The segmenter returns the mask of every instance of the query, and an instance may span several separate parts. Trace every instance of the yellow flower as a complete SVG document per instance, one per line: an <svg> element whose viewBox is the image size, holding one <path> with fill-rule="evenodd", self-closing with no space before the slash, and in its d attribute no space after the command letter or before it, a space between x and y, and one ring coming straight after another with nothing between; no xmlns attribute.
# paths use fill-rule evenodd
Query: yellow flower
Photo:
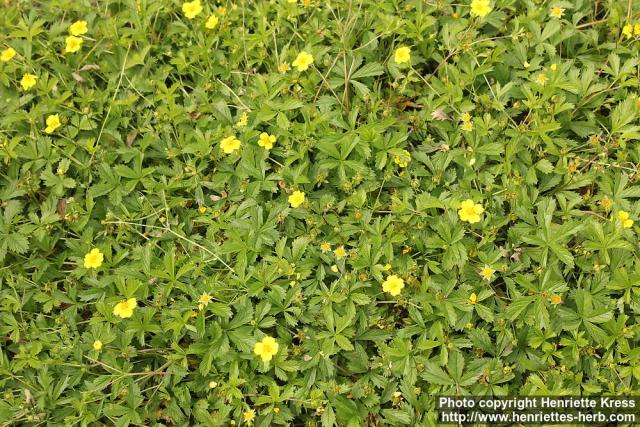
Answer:
<svg viewBox="0 0 640 427"><path fill-rule="evenodd" d="M470 223L476 223L480 221L480 216L484 211L484 210L481 204L475 204L472 199L468 199L463 201L460 208L458 212L459 217L462 221L466 221Z"/></svg>
<svg viewBox="0 0 640 427"><path fill-rule="evenodd" d="M217 13L222 16L226 15L226 8L222 6L221 6L217 8Z"/></svg>
<svg viewBox="0 0 640 427"><path fill-rule="evenodd" d="M85 255L84 260L84 268L92 268L97 269L102 265L104 258L104 254L97 248L93 248L90 252Z"/></svg>
<svg viewBox="0 0 640 427"><path fill-rule="evenodd" d="M633 31L633 27L632 24L628 24L624 26L622 30L622 34L626 36L627 38L631 38L633 36L632 29Z"/></svg>
<svg viewBox="0 0 640 427"><path fill-rule="evenodd" d="M402 47L397 48L395 52L394 59L395 62L399 64L406 63L410 61L411 57L411 52L410 48L405 46L400 46Z"/></svg>
<svg viewBox="0 0 640 427"><path fill-rule="evenodd" d="M490 267L491 266L485 265L483 269L480 271L480 275L486 280L490 280L492 276L495 272L495 270Z"/></svg>
<svg viewBox="0 0 640 427"><path fill-rule="evenodd" d="M557 65L556 63L552 63L550 66L550 70L552 71L556 71L557 69Z"/></svg>
<svg viewBox="0 0 640 427"><path fill-rule="evenodd" d="M466 112L462 114L461 119L464 122L470 122L472 120L472 116L468 113Z"/></svg>
<svg viewBox="0 0 640 427"><path fill-rule="evenodd" d="M395 296L399 295L404 287L404 280L396 275L390 275L383 283L382 288L384 292L388 292L390 295Z"/></svg>
<svg viewBox="0 0 640 427"><path fill-rule="evenodd" d="M47 127L46 127L44 131L49 134L53 133L61 124L58 113L53 115L49 115L46 120Z"/></svg>
<svg viewBox="0 0 640 427"><path fill-rule="evenodd" d="M544 73L540 73L536 78L536 82L541 85L544 86L546 83L548 79Z"/></svg>
<svg viewBox="0 0 640 427"><path fill-rule="evenodd" d="M298 54L296 58L293 62L292 65L298 69L298 71L304 71L308 69L309 65L313 64L314 60L312 55L304 51L303 51Z"/></svg>
<svg viewBox="0 0 640 427"><path fill-rule="evenodd" d="M239 149L241 144L240 140L239 140L234 136L230 136L225 138L220 142L220 146L224 153L226 154L230 154Z"/></svg>
<svg viewBox="0 0 640 427"><path fill-rule="evenodd" d="M208 208L204 206L200 206L202 207L199 207L198 211L202 214L206 213L207 209Z"/></svg>
<svg viewBox="0 0 640 427"><path fill-rule="evenodd" d="M556 18L560 18L563 16L565 9L560 7L559 7L555 6L557 7L553 7L550 12L550 16Z"/></svg>
<svg viewBox="0 0 640 427"><path fill-rule="evenodd" d="M210 381L209 384L209 388L213 389L213 388L217 387L218 383L215 381Z"/></svg>
<svg viewBox="0 0 640 427"><path fill-rule="evenodd" d="M278 66L278 71L282 73L285 73L290 70L290 66L286 61Z"/></svg>
<svg viewBox="0 0 640 427"><path fill-rule="evenodd" d="M474 16L483 17L490 13L492 9L490 5L490 0L473 0L471 3L471 15Z"/></svg>
<svg viewBox="0 0 640 427"><path fill-rule="evenodd" d="M81 48L83 41L83 39L75 36L68 36L65 40L66 43L65 50L66 53L72 53L77 52Z"/></svg>
<svg viewBox="0 0 640 427"><path fill-rule="evenodd" d="M254 421L255 417L255 411L251 409L251 410L246 411L243 413L243 417L244 421L248 423L252 423Z"/></svg>
<svg viewBox="0 0 640 427"><path fill-rule="evenodd" d="M334 254L337 258L341 258L345 256L346 256L346 251L344 247L345 246L339 246L334 250Z"/></svg>
<svg viewBox="0 0 640 427"><path fill-rule="evenodd" d="M334 265L331 266L331 271L335 273L337 273L339 271L338 266L334 264Z"/></svg>
<svg viewBox="0 0 640 427"><path fill-rule="evenodd" d="M465 121L461 126L461 127L463 130L468 132L473 130L473 123L470 121Z"/></svg>
<svg viewBox="0 0 640 427"><path fill-rule="evenodd" d="M82 21L77 21L70 25L69 29L69 33L74 36L79 36L84 34L88 32L87 21L81 20Z"/></svg>
<svg viewBox="0 0 640 427"><path fill-rule="evenodd" d="M320 245L320 250L321 248L322 253L324 253L328 252L331 248L331 245L327 242L325 242Z"/></svg>
<svg viewBox="0 0 640 427"><path fill-rule="evenodd" d="M606 198L604 199L602 199L600 203L603 208L608 211L609 210L611 209L613 203L610 199Z"/></svg>
<svg viewBox="0 0 640 427"><path fill-rule="evenodd" d="M278 351L279 346L275 339L269 336L265 336L261 342L257 342L254 347L254 353L262 358L263 362L269 362Z"/></svg>
<svg viewBox="0 0 640 427"><path fill-rule="evenodd" d="M95 342L94 340L93 346L94 350L99 351L100 351L103 346L103 344L100 340L96 340Z"/></svg>
<svg viewBox="0 0 640 427"><path fill-rule="evenodd" d="M203 293L199 298L199 303L204 305L205 307L210 302L212 298L211 297L208 293Z"/></svg>
<svg viewBox="0 0 640 427"><path fill-rule="evenodd" d="M276 407L275 408L274 406L273 411L276 415L280 413L280 408Z"/></svg>
<svg viewBox="0 0 640 427"><path fill-rule="evenodd" d="M114 306L113 314L122 318L128 318L132 316L134 310L137 306L137 302L136 298L129 298L131 299L123 300Z"/></svg>
<svg viewBox="0 0 640 427"><path fill-rule="evenodd" d="M23 76L20 83L23 89L26 90L30 89L32 87L36 84L37 76L34 75L29 73L27 73L23 75Z"/></svg>
<svg viewBox="0 0 640 427"><path fill-rule="evenodd" d="M640 22L639 22L634 25L634 35L640 35Z"/></svg>
<svg viewBox="0 0 640 427"><path fill-rule="evenodd" d="M403 150L401 155L398 155L394 157L394 163L401 167L406 167L410 161L411 159L411 155L407 150Z"/></svg>
<svg viewBox="0 0 640 427"><path fill-rule="evenodd" d="M557 294L553 294L550 298L550 300L553 305L557 305L562 303L562 299L560 295Z"/></svg>
<svg viewBox="0 0 640 427"><path fill-rule="evenodd" d="M630 216L628 212L620 210L619 212L618 210L617 216L624 228L631 228L633 225L634 221L629 218Z"/></svg>
<svg viewBox="0 0 640 427"><path fill-rule="evenodd" d="M290 204L292 208L296 208L300 206L305 200L305 193L296 190L288 197L288 201Z"/></svg>
<svg viewBox="0 0 640 427"><path fill-rule="evenodd" d="M272 148L277 139L276 136L270 135L266 132L262 132L259 138L258 145L268 150Z"/></svg>
<svg viewBox="0 0 640 427"><path fill-rule="evenodd" d="M383 267L383 269L386 271L388 271L392 269L392 266L391 265L387 263L387 265L386 263Z"/></svg>
<svg viewBox="0 0 640 427"><path fill-rule="evenodd" d="M208 29L214 29L217 25L219 23L219 19L217 16L213 15L211 15L208 19L205 24L205 27Z"/></svg>
<svg viewBox="0 0 640 427"><path fill-rule="evenodd" d="M193 0L195 1L187 2L183 3L182 8L182 10L185 15L188 19L192 19L199 14L202 10L202 6L200 0Z"/></svg>
<svg viewBox="0 0 640 427"><path fill-rule="evenodd" d="M13 48L9 47L1 52L0 55L0 61L4 62L8 62L9 61L16 55L16 51Z"/></svg>
<svg viewBox="0 0 640 427"><path fill-rule="evenodd" d="M241 115L240 119L238 121L235 125L237 128L242 128L246 126L248 122L248 115L246 111L244 111Z"/></svg>
<svg viewBox="0 0 640 427"><path fill-rule="evenodd" d="M474 293L472 293L469 297L467 301L469 304L474 305L476 304L477 300L477 295Z"/></svg>

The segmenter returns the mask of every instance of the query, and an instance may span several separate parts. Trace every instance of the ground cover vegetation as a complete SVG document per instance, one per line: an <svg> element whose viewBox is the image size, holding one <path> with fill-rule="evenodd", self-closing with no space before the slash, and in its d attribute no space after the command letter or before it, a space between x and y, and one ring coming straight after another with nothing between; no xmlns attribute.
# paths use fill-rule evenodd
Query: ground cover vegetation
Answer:
<svg viewBox="0 0 640 427"><path fill-rule="evenodd" d="M435 395L551 395L630 394L640 389L640 251L637 237L640 212L639 83L640 1L430 0L178 1L166 0L3 0L0 24L0 425L189 425L428 426L436 424Z"/></svg>

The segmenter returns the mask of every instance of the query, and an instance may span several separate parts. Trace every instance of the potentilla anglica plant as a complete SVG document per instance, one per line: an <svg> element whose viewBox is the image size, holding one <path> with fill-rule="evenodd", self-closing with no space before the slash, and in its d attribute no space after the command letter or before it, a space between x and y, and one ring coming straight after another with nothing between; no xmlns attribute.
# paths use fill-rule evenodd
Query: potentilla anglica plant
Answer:
<svg viewBox="0 0 640 427"><path fill-rule="evenodd" d="M637 3L502 0L422 1L210 1L156 0L124 2L5 2L0 19L0 366L0 418L8 425L87 425L424 426L437 424L436 396L632 395L639 388L640 340L639 246L640 92L638 88L640 17Z"/></svg>

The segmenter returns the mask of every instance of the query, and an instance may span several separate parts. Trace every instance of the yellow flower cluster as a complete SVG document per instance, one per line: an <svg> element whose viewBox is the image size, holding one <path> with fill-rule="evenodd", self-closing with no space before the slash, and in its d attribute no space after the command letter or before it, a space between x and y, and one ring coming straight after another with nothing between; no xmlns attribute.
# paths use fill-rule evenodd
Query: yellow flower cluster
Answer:
<svg viewBox="0 0 640 427"><path fill-rule="evenodd" d="M462 123L461 128L465 131L469 132L473 130L473 118L470 114L465 112L466 113L463 113L461 117Z"/></svg>
<svg viewBox="0 0 640 427"><path fill-rule="evenodd" d="M78 51L81 47L83 42L83 38L78 37L88 32L88 28L87 21L81 20L83 21L77 21L69 26L69 31L70 35L66 37L65 42L65 53L73 53Z"/></svg>
<svg viewBox="0 0 640 427"><path fill-rule="evenodd" d="M626 36L627 38L631 38L634 36L639 36L640 34L640 22L637 22L634 24L629 23L624 26L622 30L622 34Z"/></svg>
<svg viewBox="0 0 640 427"><path fill-rule="evenodd" d="M192 20L203 11L203 7L200 0L194 0L189 2L184 2L182 5L182 11L187 19ZM208 18L205 23L205 28L211 30L215 29L219 23L219 19L217 15L211 14ZM226 9L224 7L220 7L217 9L217 13L222 16L226 14Z"/></svg>
<svg viewBox="0 0 640 427"><path fill-rule="evenodd" d="M240 149L241 145L241 141L233 135L223 138L220 142L220 147L222 151L226 154L230 154ZM265 132L262 132L259 137L257 144L267 150L272 149L278 138ZM236 125L236 127L241 127L246 126L247 117L244 114Z"/></svg>
<svg viewBox="0 0 640 427"><path fill-rule="evenodd" d="M236 128L240 128L241 129L247 126L248 122L248 115L246 111L243 111L240 117L235 125Z"/></svg>
<svg viewBox="0 0 640 427"><path fill-rule="evenodd" d="M620 222L622 224L623 228L630 228L633 226L634 222L631 218L630 220L630 215L627 211L619 210L617 214L617 218Z"/></svg>
<svg viewBox="0 0 640 427"><path fill-rule="evenodd" d="M411 153L406 150L402 150L402 154L394 156L394 163L403 168L407 166L411 159Z"/></svg>

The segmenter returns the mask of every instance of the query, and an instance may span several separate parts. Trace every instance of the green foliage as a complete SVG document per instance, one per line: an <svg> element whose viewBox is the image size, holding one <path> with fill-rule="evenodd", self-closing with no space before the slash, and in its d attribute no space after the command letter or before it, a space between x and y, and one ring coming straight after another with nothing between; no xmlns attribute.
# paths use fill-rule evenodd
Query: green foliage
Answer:
<svg viewBox="0 0 640 427"><path fill-rule="evenodd" d="M15 49L16 56L0 63L0 418L2 425L230 425L307 425L314 426L435 425L435 395L627 394L640 389L640 248L638 244L640 139L638 77L640 2L494 0L486 17L470 16L470 2L407 0L202 1L202 12L188 20L179 0L8 0L0 18L0 50ZM88 23L79 51L65 52L70 25L81 19ZM279 345L271 360L265 362L253 349L268 335ZM478 222L467 222L459 212L465 199L483 207ZM404 287L396 297L382 288L390 274L403 279ZM313 64L301 71L293 65L302 50L313 55ZM134 302L133 315L122 318L113 308L127 299ZM105 258L95 269L84 258L96 247ZM278 138L270 151L258 144L263 131ZM233 135L241 148L225 154L221 141ZM410 61L396 63L396 48L410 47ZM26 72L38 77L33 88L20 86ZM62 124L50 133L48 118L57 114ZM306 193L304 203L289 202L295 190ZM561 18L550 15L554 6L564 8ZM219 19L214 29L205 25L211 15Z"/></svg>

